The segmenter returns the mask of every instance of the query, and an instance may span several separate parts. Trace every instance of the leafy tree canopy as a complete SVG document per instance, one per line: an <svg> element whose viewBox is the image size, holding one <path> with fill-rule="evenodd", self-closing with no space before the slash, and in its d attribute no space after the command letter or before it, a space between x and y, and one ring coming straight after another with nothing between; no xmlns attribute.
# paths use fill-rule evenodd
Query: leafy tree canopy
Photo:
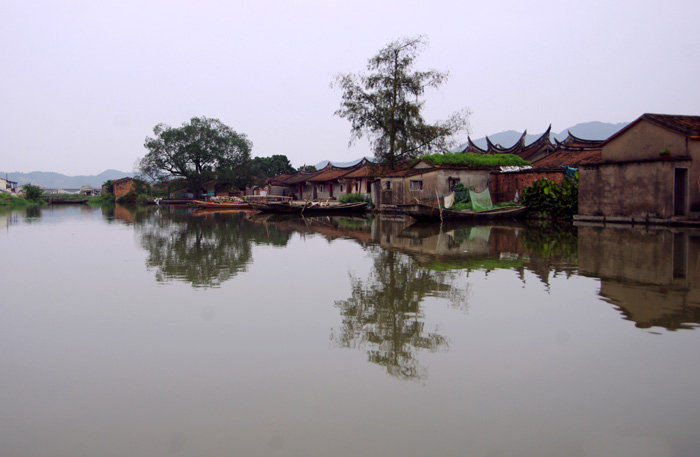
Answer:
<svg viewBox="0 0 700 457"><path fill-rule="evenodd" d="M313 172L318 171L315 166L311 165L307 165L305 164L301 166L300 166L298 170L300 172Z"/></svg>
<svg viewBox="0 0 700 457"><path fill-rule="evenodd" d="M147 137L144 144L149 152L140 162L139 168L143 174L155 180L183 178L193 190L202 188L204 182L213 179L236 186L244 184L247 178L246 168L249 162L252 144L245 135L236 132L218 120L204 117L194 117L187 123L183 123L181 127L172 127L161 123L154 127L154 137Z"/></svg>
<svg viewBox="0 0 700 457"><path fill-rule="evenodd" d="M448 151L454 134L467 129L469 110L454 113L448 120L431 124L425 121L421 113L424 103L422 99L427 88L437 88L447 79L447 73L434 70L422 71L414 70L415 60L426 43L426 39L422 36L400 40L390 43L368 62L366 74L339 74L334 84L343 90L341 106L334 114L351 121L351 143L366 135L370 141L376 158L384 165L393 167L399 162L427 153Z"/></svg>
<svg viewBox="0 0 700 457"><path fill-rule="evenodd" d="M250 172L252 176L265 177L272 177L287 173L292 173L295 171L286 155L273 155L270 157L256 157L251 160L250 167Z"/></svg>
<svg viewBox="0 0 700 457"><path fill-rule="evenodd" d="M27 184L23 186L23 187L25 195L28 200L32 200L34 201L38 200L41 195L42 195L43 191L40 187L29 184Z"/></svg>

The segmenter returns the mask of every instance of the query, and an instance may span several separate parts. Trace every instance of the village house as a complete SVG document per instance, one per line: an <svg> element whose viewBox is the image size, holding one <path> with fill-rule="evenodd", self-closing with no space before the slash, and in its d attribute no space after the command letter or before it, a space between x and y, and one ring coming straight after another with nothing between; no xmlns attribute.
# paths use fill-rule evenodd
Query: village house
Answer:
<svg viewBox="0 0 700 457"><path fill-rule="evenodd" d="M372 192L372 200L379 209L389 209L394 206L415 203L427 203L443 197L453 191L457 183L461 183L467 188L471 188L477 192L481 192L488 188L490 173L498 167L484 167L472 168L465 166L442 166L434 165L423 159L417 162L408 168L387 173L380 177L373 187Z"/></svg>
<svg viewBox="0 0 700 457"><path fill-rule="evenodd" d="M644 114L605 141L602 147L600 162L582 165L580 172L579 201L579 214L575 220L585 220L648 223L664 223L700 216L700 116Z"/></svg>
<svg viewBox="0 0 700 457"><path fill-rule="evenodd" d="M322 171L309 178L307 182L311 184L314 188L313 193L313 199L324 200L337 200L342 196L348 194L348 186L344 183L341 184L340 179L351 172L359 168L357 165L349 167L337 167L329 163Z"/></svg>
<svg viewBox="0 0 700 457"><path fill-rule="evenodd" d="M368 197L371 193L371 185L381 174L381 168L376 164L364 157L350 172L344 175L338 180L341 194L364 194Z"/></svg>

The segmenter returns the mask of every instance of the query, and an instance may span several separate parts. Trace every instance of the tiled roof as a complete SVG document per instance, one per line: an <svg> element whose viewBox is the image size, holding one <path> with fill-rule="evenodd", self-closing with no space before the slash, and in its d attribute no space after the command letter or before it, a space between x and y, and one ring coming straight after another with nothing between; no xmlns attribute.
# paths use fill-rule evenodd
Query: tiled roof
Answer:
<svg viewBox="0 0 700 457"><path fill-rule="evenodd" d="M576 168L582 165L596 163L601 161L601 149L590 149L588 150L575 151L569 150L558 150L533 163L533 167L540 168L567 167L572 167Z"/></svg>
<svg viewBox="0 0 700 457"><path fill-rule="evenodd" d="M375 177L381 175L381 167L375 164L368 163L343 176L343 178L358 178Z"/></svg>
<svg viewBox="0 0 700 457"><path fill-rule="evenodd" d="M385 173L380 177L385 178L392 178L405 177L412 176L434 171L438 168L407 168Z"/></svg>
<svg viewBox="0 0 700 457"><path fill-rule="evenodd" d="M323 170L319 171L309 173L305 172L300 172L284 181L287 184L295 184L305 182L311 178L323 172Z"/></svg>
<svg viewBox="0 0 700 457"><path fill-rule="evenodd" d="M325 170L316 175L309 179L309 181L314 182L319 182L332 181L337 179L343 176L356 169L356 167L350 167L348 168L332 168Z"/></svg>
<svg viewBox="0 0 700 457"><path fill-rule="evenodd" d="M281 174L275 177L269 178L269 183L275 185L282 185L287 184L288 180L293 177L296 176L296 173L292 174Z"/></svg>
<svg viewBox="0 0 700 457"><path fill-rule="evenodd" d="M672 115L647 113L641 116L643 118L689 136L700 136L700 116L682 115Z"/></svg>

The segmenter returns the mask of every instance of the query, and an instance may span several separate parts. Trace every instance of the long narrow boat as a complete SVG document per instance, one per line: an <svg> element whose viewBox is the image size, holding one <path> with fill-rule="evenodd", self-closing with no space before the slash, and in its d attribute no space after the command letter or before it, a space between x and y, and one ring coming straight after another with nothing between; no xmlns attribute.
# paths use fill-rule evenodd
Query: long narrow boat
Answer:
<svg viewBox="0 0 700 457"><path fill-rule="evenodd" d="M214 209L240 209L242 210L247 209L251 209L251 205L247 202L215 202L196 200L192 200L192 204L196 206L201 208Z"/></svg>
<svg viewBox="0 0 700 457"><path fill-rule="evenodd" d="M251 203L251 208L264 212L291 214L308 215L357 212L364 212L367 206L367 202L363 202L329 205L301 204L295 204L284 202L269 202L267 203Z"/></svg>
<svg viewBox="0 0 700 457"><path fill-rule="evenodd" d="M425 205L421 204L411 204L407 205L400 205L401 211L419 220L473 220L485 220L515 218L526 210L526 206L510 206L481 211L475 211L467 210L457 211Z"/></svg>

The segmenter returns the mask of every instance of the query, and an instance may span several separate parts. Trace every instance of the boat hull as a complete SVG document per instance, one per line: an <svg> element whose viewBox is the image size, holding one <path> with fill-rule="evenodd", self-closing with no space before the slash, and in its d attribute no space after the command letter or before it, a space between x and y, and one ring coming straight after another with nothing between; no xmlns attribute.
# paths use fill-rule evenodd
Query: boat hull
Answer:
<svg viewBox="0 0 700 457"><path fill-rule="evenodd" d="M277 203L272 202L268 203L251 203L252 208L263 212L267 212L285 214L313 215L320 214L349 213L364 212L367 206L366 202L343 204L323 206L305 205L298 205L286 203Z"/></svg>
<svg viewBox="0 0 700 457"><path fill-rule="evenodd" d="M227 210L237 209L240 210L252 209L251 205L246 202L241 203L227 202L212 202L197 200L193 200L191 203L199 208Z"/></svg>
<svg viewBox="0 0 700 457"><path fill-rule="evenodd" d="M477 212L471 211L457 211L446 209L439 210L439 208L420 204L411 204L400 206L401 211L418 220L444 220L457 221L462 220L469 221L486 220L514 218L525 212L526 207L522 206L512 206Z"/></svg>

